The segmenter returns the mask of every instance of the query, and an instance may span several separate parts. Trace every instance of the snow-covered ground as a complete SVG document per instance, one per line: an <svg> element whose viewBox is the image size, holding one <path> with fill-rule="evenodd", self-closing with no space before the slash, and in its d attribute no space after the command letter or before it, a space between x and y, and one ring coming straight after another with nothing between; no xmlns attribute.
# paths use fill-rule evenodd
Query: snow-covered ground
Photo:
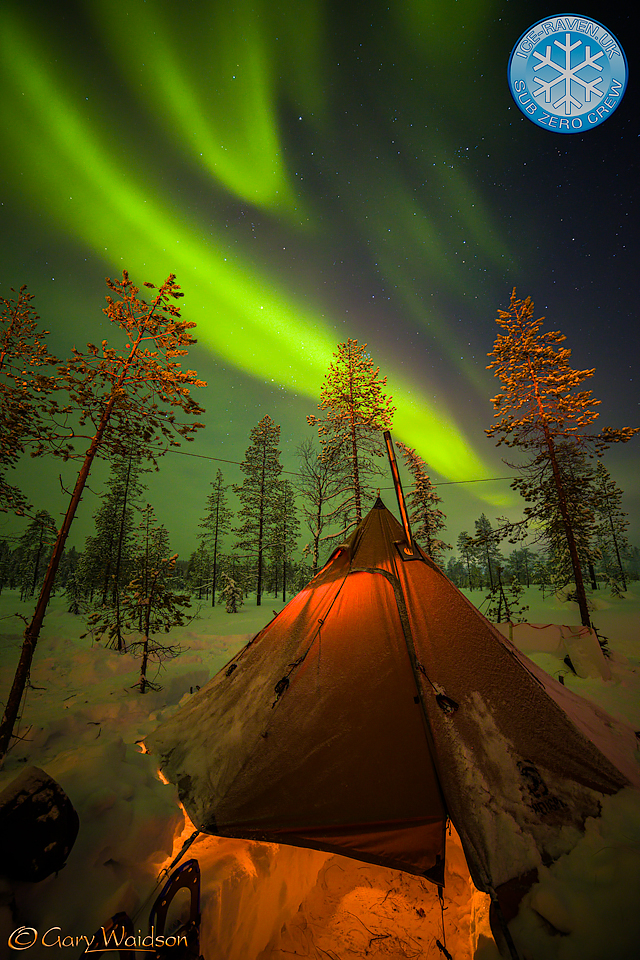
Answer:
<svg viewBox="0 0 640 960"><path fill-rule="evenodd" d="M53 599L36 654L19 733L24 739L12 749L0 774L0 791L31 763L43 769L62 785L80 816L80 832L64 869L37 884L0 885L0 955L4 956L10 933L22 925L37 930L36 944L23 954L30 960L51 957L51 948L41 945L42 934L56 926L63 956L78 957L77 937L92 935L112 914L125 909L134 920L134 929L145 935L150 905L160 889L158 878L193 832L177 802L175 788L159 779L156 759L141 752L138 742L218 670L283 604L268 597L260 609L250 604L234 615L203 605L192 622L171 635L185 650L159 677L163 690L142 696L131 689L137 680L138 661L83 640L84 619L67 613L63 597ZM283 960L291 956L348 960L363 957L442 958L493 960L498 956L488 929L487 898L473 890L459 845L454 834L449 840L447 881L443 905L433 885L405 874L309 850L199 836L184 856L198 858L203 880L201 949L206 960ZM637 793L630 789L605 802L601 819L588 822L585 837L572 852L545 871L513 925L531 958L538 960L632 960L640 948L640 913L636 904L640 881L640 805ZM532 589L526 595L528 622L538 625L520 638L529 657L569 687L640 730L640 587L621 601L601 593L592 616L600 634L608 637L610 680L595 676L576 677L562 659L567 651L544 625L579 624L575 607ZM31 604L22 604L14 593L0 595L0 699L8 691L19 653L23 623L15 614L30 615Z"/></svg>

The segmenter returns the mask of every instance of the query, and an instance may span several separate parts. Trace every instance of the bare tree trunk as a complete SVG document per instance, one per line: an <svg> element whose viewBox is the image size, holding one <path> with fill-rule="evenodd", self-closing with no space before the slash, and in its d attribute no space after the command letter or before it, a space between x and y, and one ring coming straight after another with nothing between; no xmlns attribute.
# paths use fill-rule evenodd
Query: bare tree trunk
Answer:
<svg viewBox="0 0 640 960"><path fill-rule="evenodd" d="M568 511L562 478L558 464L553 439L545 425L544 432L558 498L558 503L565 532L576 588L576 597L579 607L582 625L591 628L591 624L583 576L572 526Z"/></svg>
<svg viewBox="0 0 640 960"><path fill-rule="evenodd" d="M0 727L0 764L8 749L18 715L24 690L28 680L33 656L42 626L56 575L70 528L82 496L92 464L100 444L115 401L115 395L112 394L95 435L86 453L61 527L58 533L33 617L25 631L21 655Z"/></svg>
<svg viewBox="0 0 640 960"><path fill-rule="evenodd" d="M33 617L25 631L21 655L0 726L0 766L9 747L25 687L28 681L34 652L37 644L64 547L94 460L99 449L114 406L124 381L144 334L144 330L140 330L137 339L132 348L110 393L95 434L84 457L62 525L58 533Z"/></svg>

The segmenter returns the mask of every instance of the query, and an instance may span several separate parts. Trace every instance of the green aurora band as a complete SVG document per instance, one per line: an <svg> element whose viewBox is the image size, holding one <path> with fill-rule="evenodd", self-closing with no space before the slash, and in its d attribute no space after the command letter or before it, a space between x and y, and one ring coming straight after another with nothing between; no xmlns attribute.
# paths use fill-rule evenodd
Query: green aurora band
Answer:
<svg viewBox="0 0 640 960"><path fill-rule="evenodd" d="M3 151L4 173L14 193L32 212L43 214L115 269L126 266L139 281L175 273L186 292L187 316L198 324L198 338L216 356L262 383L271 382L314 400L336 344L335 326L326 321L323 307L303 306L248 256L231 253L223 230L179 207L162 182L152 153L162 153L165 137L184 163L205 169L213 198L235 198L296 231L292 238L319 229L285 166L278 119L276 74L297 82L298 97L310 106L319 129L326 122L316 74L322 51L321 3L295 4L301 32L285 31L284 24L294 21L280 13L282 24L269 23L269 3L210 4L199 44L218 38L207 59L207 69L180 49L176 5L109 2L87 4L88 15L96 17L114 61L111 65L133 101L138 99L163 131L156 143L135 139L125 100L121 117L113 115L96 80L88 80L71 44L61 34L41 33L21 7L5 5L0 15L0 42L4 94L0 106L4 130L19 131L16 149ZM353 195L349 204L352 217L376 245L384 271L404 293L405 306L424 322L424 306L413 300L408 279L418 259L402 268L399 263L407 247L418 246L430 269L442 273L453 288L458 280L442 238L397 177L388 183L387 206L368 219ZM448 412L436 411L426 396L391 369L388 383L397 408L393 432L419 450L435 471L452 481L488 477L491 471ZM470 184L446 177L447 203L464 201L466 227L478 241L486 215L479 198L470 203ZM381 230L391 214L409 227L388 243ZM435 330L449 356L459 353L443 323L431 316ZM145 83L135 83L133 53L144 40ZM487 486L476 495L490 503L504 505L505 496ZM488 255L497 262L506 252L497 240ZM288 61L276 71L277 56ZM258 7L264 16L250 15Z"/></svg>

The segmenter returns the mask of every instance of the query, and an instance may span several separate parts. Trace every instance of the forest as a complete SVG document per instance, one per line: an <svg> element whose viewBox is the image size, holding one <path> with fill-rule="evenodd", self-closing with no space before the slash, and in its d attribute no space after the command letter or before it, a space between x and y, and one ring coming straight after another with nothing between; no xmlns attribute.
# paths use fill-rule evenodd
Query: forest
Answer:
<svg viewBox="0 0 640 960"><path fill-rule="evenodd" d="M24 533L0 541L0 589L16 590L35 605L0 733L0 750L6 751L49 598L63 592L69 612L86 619L86 634L116 650L133 652L140 659L139 693L156 688L147 669L181 653L167 634L193 617L199 604L222 604L231 615L252 595L259 607L269 595L285 600L303 587L363 519L386 472L383 432L393 428L394 400L366 345L351 339L337 345L320 392L317 412L306 419L318 436L299 439L296 471L282 470L280 427L266 414L251 431L245 456L231 477L229 465L214 472L188 558L172 553L168 532L146 497L145 476L160 465L163 453L194 437L203 409L190 393L205 385L193 370L182 370L195 324L182 320L177 302L183 296L173 274L145 301L125 271L121 280L110 281L105 316L126 338L125 350L91 344L64 362L50 354L30 295L24 287L10 300L3 300L0 366L2 402L0 498L2 509L24 517ZM609 444L629 441L637 428L594 430L598 402L584 385L596 371L572 369L562 333L543 331L531 298L520 300L513 291L509 311L500 311L490 365L503 391L492 399L496 417L486 433L515 451L513 486L524 502L520 521L478 516L473 530L460 532L455 545L446 542L447 517L428 465L415 449L400 441L413 537L456 585L473 592L475 604L493 621L523 619L522 590L536 584L543 593L563 591L578 603L582 623L590 627L588 594L604 586L620 598L640 573L640 549L629 544L621 491L602 459ZM27 503L10 470L28 454L77 460L78 475L61 528L48 511ZM93 518L93 531L80 550L66 542L94 461L105 460L110 471Z"/></svg>

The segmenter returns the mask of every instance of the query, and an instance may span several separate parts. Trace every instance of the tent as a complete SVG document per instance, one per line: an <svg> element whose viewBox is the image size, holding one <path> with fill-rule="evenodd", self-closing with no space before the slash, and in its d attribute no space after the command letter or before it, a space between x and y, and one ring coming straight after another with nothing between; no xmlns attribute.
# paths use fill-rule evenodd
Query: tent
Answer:
<svg viewBox="0 0 640 960"><path fill-rule="evenodd" d="M379 498L370 513L309 584L196 695L147 739L149 750L160 754L163 773L176 784L189 816L200 829L213 834L312 847L396 868L443 883L446 820L449 816L459 833L474 884L490 895L504 922L509 920L541 864L548 864L576 845L587 817L599 815L601 799L637 781L633 733L547 676L505 639L407 536Z"/></svg>

